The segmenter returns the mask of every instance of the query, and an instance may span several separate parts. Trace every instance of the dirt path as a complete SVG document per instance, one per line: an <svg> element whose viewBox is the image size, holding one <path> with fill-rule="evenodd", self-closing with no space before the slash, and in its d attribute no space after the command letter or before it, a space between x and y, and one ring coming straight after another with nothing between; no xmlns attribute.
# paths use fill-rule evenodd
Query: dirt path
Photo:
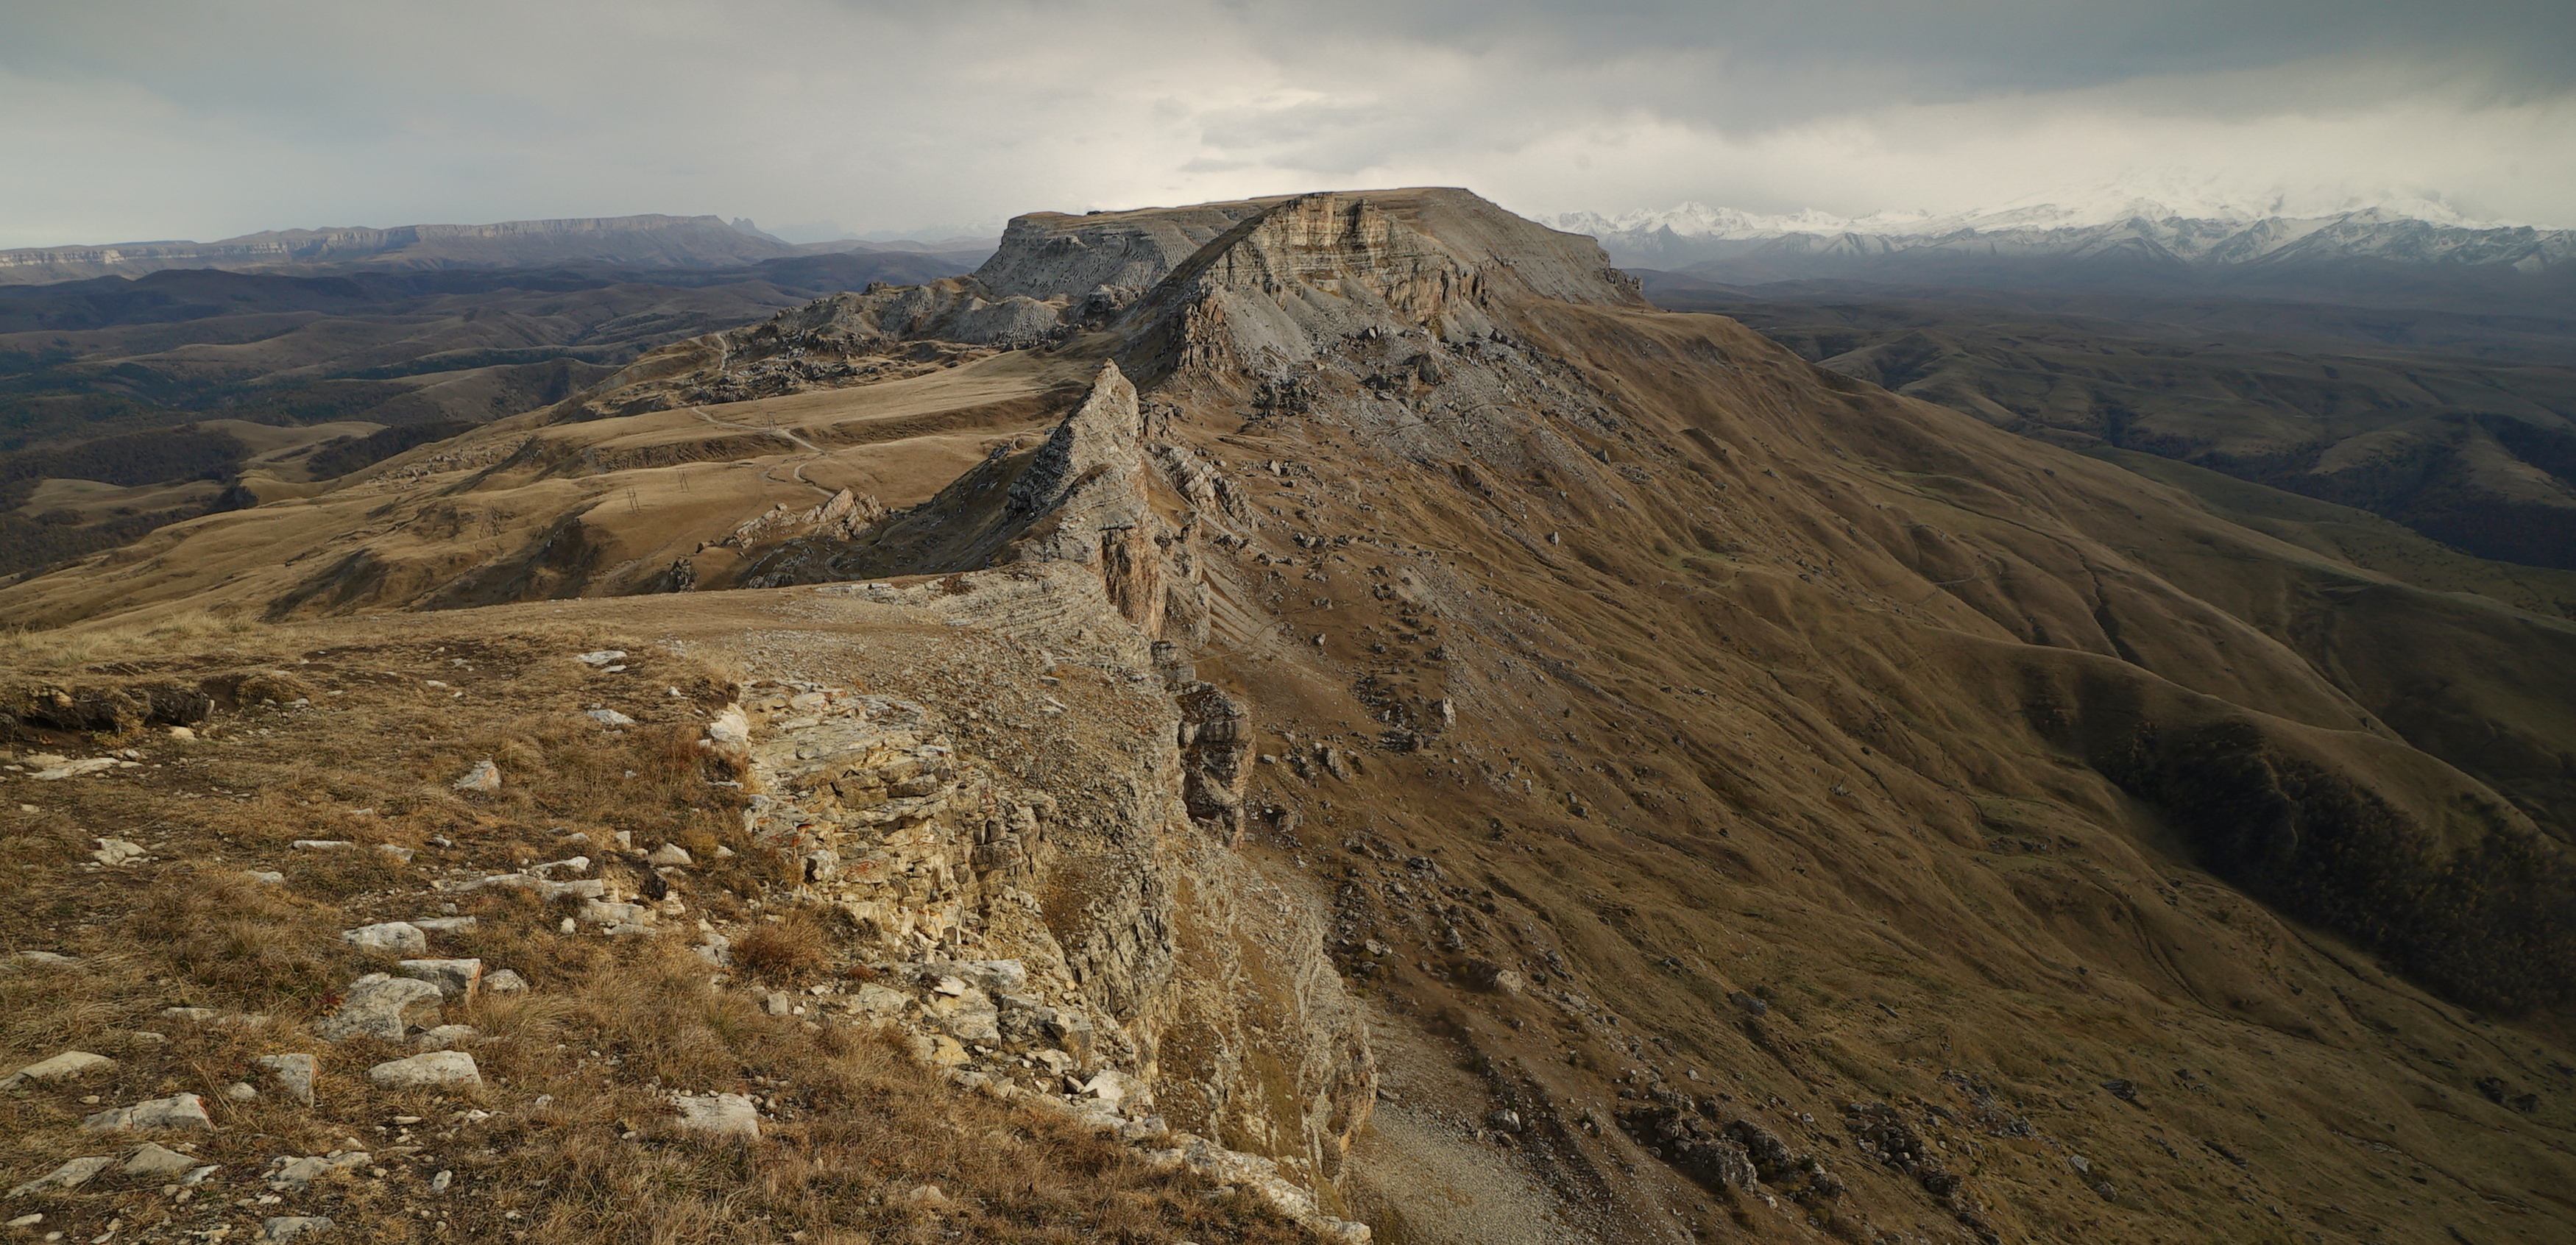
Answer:
<svg viewBox="0 0 2576 1245"><path fill-rule="evenodd" d="M805 467L830 452L785 427L777 425L753 425L720 419L693 405L690 412L709 424L721 427L781 437L806 452L803 456L785 459L763 471L763 478L774 482L799 484L813 489L827 497L835 495L835 491L807 479L804 474ZM791 468L788 478L782 479L774 473L782 466Z"/></svg>

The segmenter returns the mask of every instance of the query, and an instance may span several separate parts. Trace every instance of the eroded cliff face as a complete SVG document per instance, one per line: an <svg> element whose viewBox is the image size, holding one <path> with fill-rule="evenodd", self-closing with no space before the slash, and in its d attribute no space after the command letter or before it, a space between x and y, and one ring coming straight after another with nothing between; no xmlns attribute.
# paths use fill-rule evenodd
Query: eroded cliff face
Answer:
<svg viewBox="0 0 2576 1245"><path fill-rule="evenodd" d="M1111 721L1065 722L1066 704L1042 692L1023 710L926 704L829 685L760 683L710 727L710 742L741 757L750 794L747 837L790 863L798 898L837 910L847 932L839 954L875 967L877 983L835 999L851 1011L915 1033L920 1058L954 1070L961 1084L999 1096L1100 1113L1100 1125L1163 1157L1272 1186L1282 1207L1335 1236L1365 1240L1366 1230L1332 1216L1346 1152L1371 1111L1376 1077L1363 1025L1324 949L1322 915L1230 851L1239 821L1244 750L1239 707L1206 682L1168 686L1153 645L1124 614L1110 577L1073 557L1044 564L954 575L914 587L840 586L831 591L1009 638L1041 688L1071 679L1105 682L1119 694ZM957 722L1021 712L1052 719L1090 745L1078 750L997 759L964 745Z"/></svg>

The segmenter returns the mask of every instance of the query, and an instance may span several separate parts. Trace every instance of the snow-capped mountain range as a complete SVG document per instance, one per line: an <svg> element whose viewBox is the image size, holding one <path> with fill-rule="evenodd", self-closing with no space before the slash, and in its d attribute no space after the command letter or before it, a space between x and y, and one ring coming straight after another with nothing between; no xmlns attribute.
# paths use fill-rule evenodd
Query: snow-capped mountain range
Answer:
<svg viewBox="0 0 2576 1245"><path fill-rule="evenodd" d="M2101 193L2026 202L1990 210L1947 214L1887 212L1844 218L1814 211L1772 216L1692 203L1662 210L1564 214L1549 221L1555 228L1596 236L1620 266L1694 271L1727 280L1781 280L1894 267L1912 269L2054 261L2105 260L2189 270L2347 260L2508 268L2533 274L2576 259L2576 232L2470 219L2437 200L2397 199L2332 208L2196 196L2177 203L2131 194Z"/></svg>

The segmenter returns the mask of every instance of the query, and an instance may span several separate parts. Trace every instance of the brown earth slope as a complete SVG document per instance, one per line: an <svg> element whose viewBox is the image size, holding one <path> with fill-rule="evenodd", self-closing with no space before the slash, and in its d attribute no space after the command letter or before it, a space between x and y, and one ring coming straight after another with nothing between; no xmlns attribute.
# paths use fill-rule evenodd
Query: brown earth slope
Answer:
<svg viewBox="0 0 2576 1245"><path fill-rule="evenodd" d="M1657 311L1585 240L1537 228L1459 190L1406 190L1021 220L977 276L842 297L648 355L595 390L310 497L180 524L132 548L0 591L6 616L46 625L145 622L191 609L270 619L753 585L819 638L811 655L755 657L842 682L913 673L866 655L874 619L821 607L856 591L1025 644L1160 642L1126 668L1178 692L1185 836L1211 834L1273 886L1295 939L1315 938L1367 1010L1379 1104L1345 1164L1316 1147L1318 1098L1234 1093L1246 1049L1348 1059L1314 1046L1239 1046L1134 1012L1162 1096L1208 1104L1208 1135L1293 1162L1323 1203L1394 1240L2559 1240L2576 1227L2567 1028L2576 951L2566 844L2576 828L2576 627L2473 590L2518 582L2461 560L2402 576L2345 552L2362 534L2194 493L1819 369L1728 319ZM643 621L690 608L684 596L564 607ZM1123 622L1063 604L1068 563ZM960 714L995 691L972 680L919 694Z"/></svg>

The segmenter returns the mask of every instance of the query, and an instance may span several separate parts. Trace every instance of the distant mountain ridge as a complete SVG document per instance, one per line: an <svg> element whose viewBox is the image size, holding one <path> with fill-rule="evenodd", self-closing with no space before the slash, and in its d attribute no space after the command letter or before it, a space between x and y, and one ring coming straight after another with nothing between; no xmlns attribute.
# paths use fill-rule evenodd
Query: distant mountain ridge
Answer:
<svg viewBox="0 0 2576 1245"><path fill-rule="evenodd" d="M37 284L111 276L134 276L174 268L299 271L355 264L401 268L510 267L579 263L691 268L728 267L802 255L920 248L843 241L795 245L716 216L648 215L515 221L473 225L421 225L268 231L214 242L160 241L0 251L0 284Z"/></svg>
<svg viewBox="0 0 2576 1245"><path fill-rule="evenodd" d="M2327 212L2283 213L2276 205L2204 201L2177 208L2146 197L2109 195L1957 214L1883 213L1849 219L1813 212L1768 216L1699 204L1613 215L1577 211L1551 219L1555 228L1595 236L1620 266L1683 270L1721 281L1752 282L1824 278L2035 277L2051 284L2067 273L2032 271L2070 264L2098 271L2105 262L2126 272L2233 279L2229 269L2310 267L2361 261L2409 266L2436 265L2541 274L2576 259L2576 231L2474 221L2439 203L2410 199Z"/></svg>

